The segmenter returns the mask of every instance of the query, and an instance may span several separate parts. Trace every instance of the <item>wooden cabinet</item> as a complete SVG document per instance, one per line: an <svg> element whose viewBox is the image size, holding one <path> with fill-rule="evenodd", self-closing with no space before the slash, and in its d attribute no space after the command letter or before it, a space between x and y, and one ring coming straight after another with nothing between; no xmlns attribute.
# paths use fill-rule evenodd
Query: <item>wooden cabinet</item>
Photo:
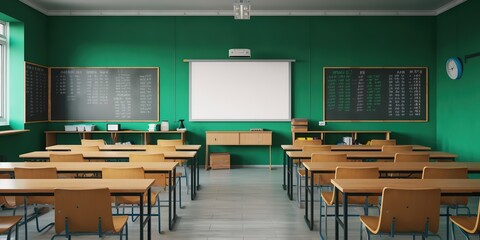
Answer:
<svg viewBox="0 0 480 240"><path fill-rule="evenodd" d="M271 155L272 135L272 131L206 131L206 162L205 167L207 170L210 166L209 161L209 150L208 152L209 145L246 145L244 146L253 145L262 145L269 146L269 164L271 169Z"/></svg>

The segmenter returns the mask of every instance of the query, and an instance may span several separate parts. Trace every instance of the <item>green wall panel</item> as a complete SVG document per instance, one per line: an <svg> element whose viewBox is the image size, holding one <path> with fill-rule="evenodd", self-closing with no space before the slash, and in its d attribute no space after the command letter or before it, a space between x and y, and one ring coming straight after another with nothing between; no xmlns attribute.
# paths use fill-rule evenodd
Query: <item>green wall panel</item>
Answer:
<svg viewBox="0 0 480 240"><path fill-rule="evenodd" d="M459 161L480 161L480 155L476 146L480 125L478 120L480 117L480 108L478 105L480 98L479 90L480 86L480 57L469 59L466 64L462 59L466 55L480 52L480 31L478 31L480 1L468 1L440 15L437 19L437 73L438 77L437 100L437 145L443 150L459 154ZM464 76L459 80L450 80L447 75L445 69L445 62L450 57L460 57L464 65Z"/></svg>
<svg viewBox="0 0 480 240"><path fill-rule="evenodd" d="M10 54L9 58L10 62L9 71L10 126L0 127L0 130L7 129L30 129L30 132L21 134L0 136L0 161L21 161L18 157L19 154L40 149L45 145L45 138L43 132L49 126L44 123L28 124L24 124L25 107L24 100L24 61L45 65L47 64L47 17L35 10L16 0L4 0L0 2L0 19L6 21L10 22Z"/></svg>
<svg viewBox="0 0 480 240"><path fill-rule="evenodd" d="M400 143L415 143L435 147L436 114L434 96L436 86L435 72L435 18L429 17L256 17L248 21L236 21L229 17L48 17L48 66L160 66L160 120L169 120L172 129L176 127L178 119L186 119L185 124L189 132L186 142L194 144L205 144L205 130L248 130L252 128L262 128L274 131L273 164L281 164L282 152L279 145L291 143L290 123L283 122L188 122L189 71L185 59L227 59L229 48L250 48L254 59L295 59L292 70L292 117L302 117L310 119L311 128L318 129L317 122L323 119L322 93L323 66L426 66L430 68L430 121L421 123L328 123L326 129L342 129L391 130ZM231 151L233 164L267 164L268 152L262 147L213 147L212 151ZM147 129L147 123L122 123L122 127L130 129ZM49 129L62 129L64 123L51 123ZM204 160L204 147L198 155ZM96 123L101 129L105 123Z"/></svg>

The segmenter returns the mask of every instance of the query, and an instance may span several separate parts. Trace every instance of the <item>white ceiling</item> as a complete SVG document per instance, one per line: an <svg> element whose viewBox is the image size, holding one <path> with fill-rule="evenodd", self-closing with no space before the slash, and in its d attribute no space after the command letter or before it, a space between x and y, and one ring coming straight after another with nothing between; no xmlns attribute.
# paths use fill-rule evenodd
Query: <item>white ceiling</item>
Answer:
<svg viewBox="0 0 480 240"><path fill-rule="evenodd" d="M468 0L251 0L251 17L260 16L354 16L435 16ZM93 15L112 16L130 16L134 15L147 16L233 16L233 0L19 0L24 3L47 15L54 16L68 16L72 15L85 16Z"/></svg>

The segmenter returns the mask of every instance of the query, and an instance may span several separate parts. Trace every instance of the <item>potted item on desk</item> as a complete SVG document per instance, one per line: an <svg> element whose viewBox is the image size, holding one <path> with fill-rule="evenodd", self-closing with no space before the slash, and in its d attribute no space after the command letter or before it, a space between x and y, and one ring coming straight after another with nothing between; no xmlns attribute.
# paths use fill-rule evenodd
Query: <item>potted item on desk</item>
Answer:
<svg viewBox="0 0 480 240"><path fill-rule="evenodd" d="M177 129L177 131L186 131L186 129L184 125L184 119L180 119L179 121L179 125Z"/></svg>
<svg viewBox="0 0 480 240"><path fill-rule="evenodd" d="M163 131L169 131L169 125L168 120L163 120L161 124L160 130Z"/></svg>

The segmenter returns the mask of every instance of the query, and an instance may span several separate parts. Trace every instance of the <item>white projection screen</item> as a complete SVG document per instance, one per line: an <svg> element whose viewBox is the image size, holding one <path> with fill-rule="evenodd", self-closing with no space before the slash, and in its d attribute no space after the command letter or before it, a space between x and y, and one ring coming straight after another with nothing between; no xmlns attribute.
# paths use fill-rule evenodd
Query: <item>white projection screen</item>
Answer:
<svg viewBox="0 0 480 240"><path fill-rule="evenodd" d="M189 103L190 121L291 121L291 60L190 60L190 96Z"/></svg>

